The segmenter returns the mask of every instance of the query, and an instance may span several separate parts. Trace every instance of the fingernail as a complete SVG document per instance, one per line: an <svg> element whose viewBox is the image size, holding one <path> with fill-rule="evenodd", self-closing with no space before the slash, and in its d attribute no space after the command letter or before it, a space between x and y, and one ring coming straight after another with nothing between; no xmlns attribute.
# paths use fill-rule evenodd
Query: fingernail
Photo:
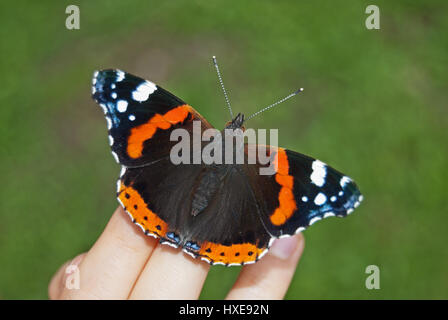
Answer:
<svg viewBox="0 0 448 320"><path fill-rule="evenodd" d="M296 249L298 245L299 240L297 236L290 236L292 237L288 237L275 240L274 243L271 248L271 253L275 256L283 260L286 260L290 258Z"/></svg>

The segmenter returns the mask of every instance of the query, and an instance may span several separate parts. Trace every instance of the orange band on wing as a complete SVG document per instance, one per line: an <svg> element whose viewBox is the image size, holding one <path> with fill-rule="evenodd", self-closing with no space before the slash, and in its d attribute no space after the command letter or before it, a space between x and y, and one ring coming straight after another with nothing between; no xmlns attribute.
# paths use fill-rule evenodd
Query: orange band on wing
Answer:
<svg viewBox="0 0 448 320"><path fill-rule="evenodd" d="M122 182L121 184L119 194L119 199L127 211L131 214L136 223L143 227L146 231L150 232L155 235L161 237L165 236L168 229L168 225L152 211L148 208L142 197L140 195L137 190L129 186L125 186Z"/></svg>
<svg viewBox="0 0 448 320"><path fill-rule="evenodd" d="M284 224L292 215L297 208L295 199L293 193L293 183L294 185L293 177L289 173L289 164L285 149L280 148L279 147L275 156L274 163L276 165L277 171L275 178L276 181L281 187L278 197L279 203L279 207L275 209L274 213L270 217L271 223L277 226Z"/></svg>
<svg viewBox="0 0 448 320"><path fill-rule="evenodd" d="M163 115L159 114L156 114L145 123L134 128L132 128L130 134L128 138L127 152L129 156L134 159L141 157L143 149L143 145L144 141L151 139L158 129L164 130L168 129L173 125L177 124L185 120L192 109L189 105L182 105L167 112Z"/></svg>
<svg viewBox="0 0 448 320"><path fill-rule="evenodd" d="M207 258L214 263L220 262L226 264L240 264L249 262L257 260L257 258L261 256L264 251L268 249L264 248L259 248L255 245L250 243L239 244L235 244L228 246L223 245L210 242L204 242L199 250L198 254Z"/></svg>

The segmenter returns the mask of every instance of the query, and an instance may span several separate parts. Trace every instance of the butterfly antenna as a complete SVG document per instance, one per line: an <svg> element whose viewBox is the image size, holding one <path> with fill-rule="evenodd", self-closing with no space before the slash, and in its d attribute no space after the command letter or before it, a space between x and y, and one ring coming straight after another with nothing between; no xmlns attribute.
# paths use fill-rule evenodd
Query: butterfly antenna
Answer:
<svg viewBox="0 0 448 320"><path fill-rule="evenodd" d="M231 120L233 120L233 114L229 99L223 83L221 75L216 58L214 55L212 58L213 59L213 63L217 72L218 78L224 94L227 106L229 110L231 116Z"/></svg>
<svg viewBox="0 0 448 320"><path fill-rule="evenodd" d="M282 103L298 94L304 90L305 89L301 88L296 91L292 93L278 101L258 111L247 118L244 120L247 121L261 113L270 109L277 105Z"/></svg>

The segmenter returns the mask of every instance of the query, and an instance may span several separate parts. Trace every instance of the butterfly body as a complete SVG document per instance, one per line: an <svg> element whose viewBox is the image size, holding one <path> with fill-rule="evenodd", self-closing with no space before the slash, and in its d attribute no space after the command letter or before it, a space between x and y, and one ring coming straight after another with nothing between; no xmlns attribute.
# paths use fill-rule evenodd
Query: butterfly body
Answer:
<svg viewBox="0 0 448 320"><path fill-rule="evenodd" d="M224 156L226 149L225 130L221 131L223 163L192 162L188 163L174 163L169 155L177 142L169 138L175 129L181 129L193 134L196 125L201 133L213 128L204 118L185 102L153 83L119 70L104 70L95 73L93 79L93 97L104 111L108 124L110 145L115 158L122 168L117 185L117 198L134 223L140 226L145 234L159 238L161 243L179 247L192 256L200 258L212 264L239 265L256 262L266 253L273 240L280 237L294 235L320 219L330 216L345 216L361 203L362 197L354 181L318 160L282 148L267 146L265 152L273 160L276 170L272 175L261 175L260 170L264 165L258 161L253 163L226 162ZM244 116L239 114L224 128L243 132ZM255 145L231 143L235 154L242 151L245 161ZM195 142L192 138L190 142L191 150L204 151L210 141ZM188 158L193 159L196 153L192 151Z"/></svg>

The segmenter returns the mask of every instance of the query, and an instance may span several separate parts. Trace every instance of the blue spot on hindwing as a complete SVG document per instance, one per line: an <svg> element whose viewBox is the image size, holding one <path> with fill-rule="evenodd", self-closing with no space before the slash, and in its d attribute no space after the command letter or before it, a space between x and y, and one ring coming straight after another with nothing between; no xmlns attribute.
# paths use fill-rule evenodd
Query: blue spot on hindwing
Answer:
<svg viewBox="0 0 448 320"><path fill-rule="evenodd" d="M173 232L170 232L166 233L166 238L176 243L177 245L180 241L179 235L178 237L174 232Z"/></svg>
<svg viewBox="0 0 448 320"><path fill-rule="evenodd" d="M185 244L185 247L188 249L195 251L199 251L200 247L197 243L189 241L188 240Z"/></svg>

